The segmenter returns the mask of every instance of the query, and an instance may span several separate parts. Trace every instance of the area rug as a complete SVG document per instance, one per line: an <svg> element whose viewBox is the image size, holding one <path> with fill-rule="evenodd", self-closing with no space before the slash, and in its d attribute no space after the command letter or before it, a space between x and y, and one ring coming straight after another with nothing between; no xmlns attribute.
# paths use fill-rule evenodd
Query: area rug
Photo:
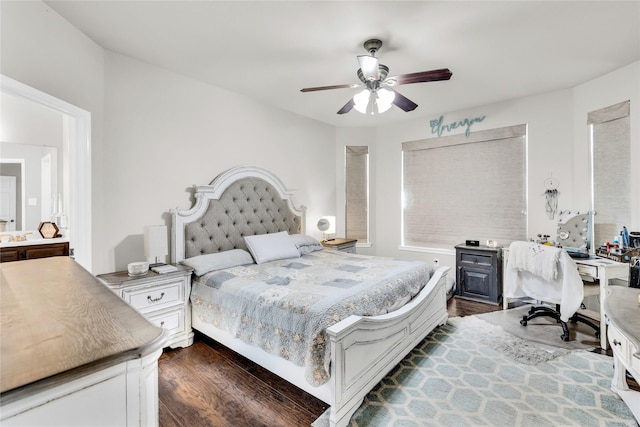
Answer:
<svg viewBox="0 0 640 427"><path fill-rule="evenodd" d="M568 349L580 349L591 350L600 346L600 340L596 338L594 329L582 323L568 323L570 338L569 342L561 340L562 328L553 318L547 317L539 317L529 321L526 327L521 325L520 321L528 312L532 305L525 305L520 307L477 315L478 318L499 326L507 332L518 337L528 341L550 346Z"/></svg>
<svg viewBox="0 0 640 427"><path fill-rule="evenodd" d="M572 350L539 346L525 341L505 332L499 327L474 316L461 318L450 318L446 324L435 329L370 392L349 423L350 427L502 426L637 426L629 408L609 389L613 372L613 358L581 350ZM328 427L328 411L311 425L315 427Z"/></svg>

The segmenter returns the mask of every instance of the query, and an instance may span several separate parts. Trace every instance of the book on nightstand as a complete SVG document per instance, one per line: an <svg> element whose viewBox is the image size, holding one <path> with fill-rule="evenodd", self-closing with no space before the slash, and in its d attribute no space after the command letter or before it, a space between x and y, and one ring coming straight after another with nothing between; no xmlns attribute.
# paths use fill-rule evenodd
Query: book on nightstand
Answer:
<svg viewBox="0 0 640 427"><path fill-rule="evenodd" d="M151 270L159 274L164 274L176 271L178 270L178 268L172 265L166 264L167 265L162 265L151 267Z"/></svg>

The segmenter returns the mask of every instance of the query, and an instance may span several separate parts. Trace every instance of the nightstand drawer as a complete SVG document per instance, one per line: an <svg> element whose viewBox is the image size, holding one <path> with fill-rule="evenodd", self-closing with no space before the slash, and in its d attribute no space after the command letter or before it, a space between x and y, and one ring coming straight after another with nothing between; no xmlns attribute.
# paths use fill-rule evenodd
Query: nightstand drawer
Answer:
<svg viewBox="0 0 640 427"><path fill-rule="evenodd" d="M461 256L460 262L470 264L487 267L491 267L493 264L493 257L490 255L483 255L471 253L462 253Z"/></svg>
<svg viewBox="0 0 640 427"><path fill-rule="evenodd" d="M183 281L179 280L157 286L148 287L133 289L128 289L123 291L123 299L132 306L142 312L159 309L184 302Z"/></svg>
<svg viewBox="0 0 640 427"><path fill-rule="evenodd" d="M157 314L153 313L146 316L148 320L157 326L168 330L170 334L172 334L184 331L185 327L184 320L185 318L184 307L179 308L179 309Z"/></svg>

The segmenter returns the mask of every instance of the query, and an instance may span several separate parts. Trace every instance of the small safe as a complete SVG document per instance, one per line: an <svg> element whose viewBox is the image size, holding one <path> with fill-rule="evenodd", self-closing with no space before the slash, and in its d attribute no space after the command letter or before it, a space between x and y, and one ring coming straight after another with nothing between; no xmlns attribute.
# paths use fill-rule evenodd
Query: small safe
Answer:
<svg viewBox="0 0 640 427"><path fill-rule="evenodd" d="M462 244L456 246L456 278L457 288L456 295L461 298L497 305L501 303L502 299L502 247L470 246Z"/></svg>

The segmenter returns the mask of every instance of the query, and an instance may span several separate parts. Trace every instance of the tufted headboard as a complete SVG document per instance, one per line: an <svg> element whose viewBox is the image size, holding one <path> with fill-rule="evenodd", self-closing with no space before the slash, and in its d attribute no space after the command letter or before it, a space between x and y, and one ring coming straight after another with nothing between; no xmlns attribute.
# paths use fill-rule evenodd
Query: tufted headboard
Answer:
<svg viewBox="0 0 640 427"><path fill-rule="evenodd" d="M275 175L261 168L245 166L241 166L229 170L218 176L208 185L194 186L196 201L193 207L187 210L172 209L172 262L178 262L186 258L204 254L214 253L238 248L246 249L243 236L286 231L292 234L302 233L305 207L297 208L292 204L292 195Z"/></svg>

